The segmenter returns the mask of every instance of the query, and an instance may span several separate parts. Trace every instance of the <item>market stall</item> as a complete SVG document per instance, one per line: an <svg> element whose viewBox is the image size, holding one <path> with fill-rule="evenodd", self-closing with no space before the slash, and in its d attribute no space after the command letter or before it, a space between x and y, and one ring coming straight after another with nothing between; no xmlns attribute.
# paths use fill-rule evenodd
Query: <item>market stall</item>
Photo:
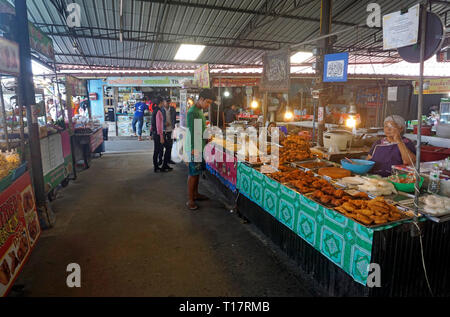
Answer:
<svg viewBox="0 0 450 317"><path fill-rule="evenodd" d="M297 139L290 137L284 147L292 148L280 153L280 165L277 170L263 169L261 165L252 165L239 161L237 170L238 210L299 263L301 267L306 273L311 274L316 283L333 295L357 295L368 296L390 295L430 295L422 271L422 263L418 260L421 251L417 239L410 236L410 230L413 225L414 215L410 197L407 193L397 190L397 184L381 178L374 179L351 176L354 172L344 169L338 164L319 159L310 160L307 148ZM438 238L441 243L432 250L427 249L425 256L428 266L428 275L431 285L435 285L434 294L446 295L450 293L450 280L438 281L444 276L449 264L448 259L440 258L439 253L447 253L450 249L450 243L441 241L449 241L448 223L438 225L421 216L419 220L426 235L422 238L430 244ZM371 287L370 270L366 269L370 263L380 264L382 268L381 287ZM416 272L415 279L416 287L409 287L413 284L402 270L405 266L409 272ZM424 204L420 208L424 213L427 196L423 195ZM405 249L399 250L395 245L399 243L403 244ZM439 238L431 235L432 232L439 232ZM292 147L301 149L293 153ZM393 272L391 276L383 272ZM450 214L448 208L445 214Z"/></svg>
<svg viewBox="0 0 450 317"><path fill-rule="evenodd" d="M37 212L36 202L29 172L27 158L30 154L28 149L26 135L29 123L25 131L24 113L22 105L17 103L15 79L19 72L19 45L0 36L0 50L10 57L0 59L0 101L1 105L0 162L0 296L7 295L27 260L40 234L40 223ZM5 100L3 82L6 80L13 84L9 87L14 96ZM23 94L18 97L23 98Z"/></svg>

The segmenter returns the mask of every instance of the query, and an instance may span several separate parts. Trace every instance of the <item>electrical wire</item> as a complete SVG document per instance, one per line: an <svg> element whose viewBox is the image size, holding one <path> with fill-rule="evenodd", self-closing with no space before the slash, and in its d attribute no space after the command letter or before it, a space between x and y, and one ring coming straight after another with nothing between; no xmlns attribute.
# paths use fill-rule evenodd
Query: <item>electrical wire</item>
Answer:
<svg viewBox="0 0 450 317"><path fill-rule="evenodd" d="M415 227L416 226L419 233L419 239L421 248L422 266L423 264L424 273L428 289L432 297L434 297L434 295L431 287L429 281L426 268L424 256L423 247L422 237L422 233L420 228L416 222L414 222Z"/></svg>

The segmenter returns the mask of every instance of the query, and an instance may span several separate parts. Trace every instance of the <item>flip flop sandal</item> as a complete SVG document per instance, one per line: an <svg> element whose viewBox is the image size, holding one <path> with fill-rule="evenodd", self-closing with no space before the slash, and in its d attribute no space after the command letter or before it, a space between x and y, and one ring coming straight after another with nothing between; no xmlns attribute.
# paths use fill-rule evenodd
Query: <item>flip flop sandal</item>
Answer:
<svg viewBox="0 0 450 317"><path fill-rule="evenodd" d="M192 211L197 210L199 207L196 205L193 206L195 207L191 207L190 208L189 203L187 203L185 204L188 209Z"/></svg>

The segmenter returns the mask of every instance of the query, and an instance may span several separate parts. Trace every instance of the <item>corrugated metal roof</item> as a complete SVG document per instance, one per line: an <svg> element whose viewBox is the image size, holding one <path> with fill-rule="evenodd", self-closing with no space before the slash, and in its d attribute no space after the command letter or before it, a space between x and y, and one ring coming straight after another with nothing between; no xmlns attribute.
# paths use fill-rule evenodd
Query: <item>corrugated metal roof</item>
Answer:
<svg viewBox="0 0 450 317"><path fill-rule="evenodd" d="M123 0L123 25L121 29L120 9L121 0L28 0L29 18L53 38L58 66L87 67L97 68L101 66L129 69L190 69L207 62L213 65L250 66L261 65L262 56L267 50L281 48L315 38L319 35L320 0L224 0ZM382 45L382 32L379 30L362 27L351 32L338 34L336 45L337 50L351 50L350 63L383 63L399 61L397 53L378 52L368 52L367 49L379 49ZM333 24L332 31L339 31L364 22L367 16L366 6L373 0L333 0ZM180 43L194 43L203 44L207 46L196 63L174 62L174 57ZM69 30L65 22L64 5L74 2L81 6L81 27ZM410 7L418 0L378 0L383 14ZM447 23L446 13L450 8L442 4L433 4L433 11L440 13ZM311 50L315 43L309 43L298 49ZM119 42L120 29L123 31L124 42ZM75 42L79 49L73 48Z"/></svg>

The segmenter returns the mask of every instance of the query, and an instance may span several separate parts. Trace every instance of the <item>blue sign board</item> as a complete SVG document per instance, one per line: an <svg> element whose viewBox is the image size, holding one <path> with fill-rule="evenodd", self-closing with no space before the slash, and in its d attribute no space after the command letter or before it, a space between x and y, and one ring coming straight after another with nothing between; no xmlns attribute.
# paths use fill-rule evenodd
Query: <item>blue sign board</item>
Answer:
<svg viewBox="0 0 450 317"><path fill-rule="evenodd" d="M347 82L347 76L348 69L349 53L338 53L336 54L331 54L325 55L324 62L324 67L323 82Z"/></svg>

